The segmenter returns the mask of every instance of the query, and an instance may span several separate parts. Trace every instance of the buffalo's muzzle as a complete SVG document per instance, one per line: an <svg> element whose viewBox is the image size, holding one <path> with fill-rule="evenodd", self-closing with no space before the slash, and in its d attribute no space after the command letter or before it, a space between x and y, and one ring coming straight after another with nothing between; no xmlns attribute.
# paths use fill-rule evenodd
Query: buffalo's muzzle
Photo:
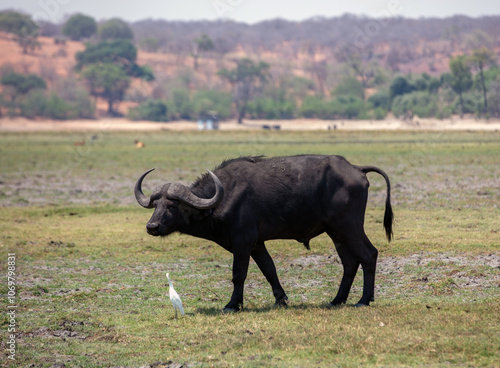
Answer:
<svg viewBox="0 0 500 368"><path fill-rule="evenodd" d="M150 223L149 221L146 226L148 234L155 236L160 234L157 233L159 232L160 224L156 222Z"/></svg>

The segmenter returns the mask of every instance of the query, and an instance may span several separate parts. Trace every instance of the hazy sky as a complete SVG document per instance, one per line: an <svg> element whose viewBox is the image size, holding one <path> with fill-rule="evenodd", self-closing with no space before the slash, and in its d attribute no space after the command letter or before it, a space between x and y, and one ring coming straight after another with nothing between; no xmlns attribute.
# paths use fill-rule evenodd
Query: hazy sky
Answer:
<svg viewBox="0 0 500 368"><path fill-rule="evenodd" d="M500 1L496 0L361 0L342 1L322 0L289 1L283 0L136 0L129 1L122 0L0 0L0 9L11 9L21 10L31 15L38 20L42 19L58 22L62 21L66 16L79 12L92 16L98 20L118 17L128 21L135 21L148 18L173 20L228 19L250 23L279 17L291 20L301 20L317 16L333 17L348 13L371 16L390 15L416 18L421 17L443 17L458 14L471 16L492 15L500 15Z"/></svg>

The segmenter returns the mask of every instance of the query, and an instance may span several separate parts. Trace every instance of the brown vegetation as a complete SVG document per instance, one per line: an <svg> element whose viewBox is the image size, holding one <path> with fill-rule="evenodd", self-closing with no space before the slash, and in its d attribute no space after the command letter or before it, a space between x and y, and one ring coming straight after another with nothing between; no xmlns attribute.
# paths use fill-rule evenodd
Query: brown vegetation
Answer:
<svg viewBox="0 0 500 368"><path fill-rule="evenodd" d="M216 73L223 68L231 68L239 58L245 57L269 63L271 76L276 84L284 76L293 75L306 78L314 82L313 93L328 96L347 74L353 75L363 84L366 99L377 90L377 78L385 78L387 82L396 73L417 75L424 72L437 77L448 71L450 58L460 54L470 54L481 46L492 50L497 60L500 53L500 16L473 18L462 16L440 19L368 18L348 15L336 18L315 18L300 22L294 22L277 19L250 25L228 21L212 22L205 21L185 22L145 20L131 24L135 37L134 41L139 50L137 62L141 65L150 65L157 79L152 83L134 78L124 101L117 103L117 112L125 115L129 109L149 98L171 100L173 88L194 91L205 89L230 92L230 88ZM51 85L62 78L79 77L74 71L76 53L85 49L83 42L65 40L61 43L59 35L39 36L40 48L26 55L8 33L0 33L0 49L9 51L0 54L0 66L11 65L18 73L37 73ZM213 47L203 52L193 53L202 34L213 40ZM106 113L106 102L99 98L96 102L98 118ZM40 34L50 34L45 23Z"/></svg>

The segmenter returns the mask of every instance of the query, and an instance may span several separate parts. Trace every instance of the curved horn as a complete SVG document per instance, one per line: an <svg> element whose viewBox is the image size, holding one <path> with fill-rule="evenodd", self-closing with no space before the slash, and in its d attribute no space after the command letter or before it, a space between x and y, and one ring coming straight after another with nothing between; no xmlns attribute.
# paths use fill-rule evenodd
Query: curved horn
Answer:
<svg viewBox="0 0 500 368"><path fill-rule="evenodd" d="M179 200L197 209L209 209L214 207L218 205L223 198L224 192L222 184L218 178L214 173L207 169L207 171L210 175L214 181L215 185L215 193L213 197L207 199L199 197L192 193L190 189L182 184L176 183L172 183L167 191L167 195L172 198Z"/></svg>
<svg viewBox="0 0 500 368"><path fill-rule="evenodd" d="M137 181L135 185L134 191L135 197L137 201L142 207L147 208L151 208L153 207L150 198L143 194L142 189L142 182L146 175L150 173L152 171L156 169L152 168L141 175L139 179Z"/></svg>

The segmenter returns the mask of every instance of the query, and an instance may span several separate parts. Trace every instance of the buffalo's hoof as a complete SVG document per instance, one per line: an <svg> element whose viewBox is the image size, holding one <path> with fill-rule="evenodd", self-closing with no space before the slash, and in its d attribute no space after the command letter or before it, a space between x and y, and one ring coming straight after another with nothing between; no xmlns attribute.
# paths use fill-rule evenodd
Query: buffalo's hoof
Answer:
<svg viewBox="0 0 500 368"><path fill-rule="evenodd" d="M281 302L277 302L273 305L277 308L288 308L288 306L286 302L287 301L279 301Z"/></svg>
<svg viewBox="0 0 500 368"><path fill-rule="evenodd" d="M229 304L224 307L222 311L224 313L235 313L241 311L240 306L242 306L242 304L235 305L234 303L232 306L230 302Z"/></svg>
<svg viewBox="0 0 500 368"><path fill-rule="evenodd" d="M359 303L355 304L355 307L359 308L360 307L369 307L369 304L364 304L366 303L357 302Z"/></svg>
<svg viewBox="0 0 500 368"><path fill-rule="evenodd" d="M225 307L224 307L222 311L222 313L226 313L228 314L232 313L236 313L240 311L239 308Z"/></svg>
<svg viewBox="0 0 500 368"><path fill-rule="evenodd" d="M276 307L280 307L287 308L288 306L286 300L287 302L288 298L289 297L285 296L281 298L276 300L275 305Z"/></svg>
<svg viewBox="0 0 500 368"><path fill-rule="evenodd" d="M346 304L347 300L334 300L326 305L330 308L332 308L339 307L344 304Z"/></svg>

